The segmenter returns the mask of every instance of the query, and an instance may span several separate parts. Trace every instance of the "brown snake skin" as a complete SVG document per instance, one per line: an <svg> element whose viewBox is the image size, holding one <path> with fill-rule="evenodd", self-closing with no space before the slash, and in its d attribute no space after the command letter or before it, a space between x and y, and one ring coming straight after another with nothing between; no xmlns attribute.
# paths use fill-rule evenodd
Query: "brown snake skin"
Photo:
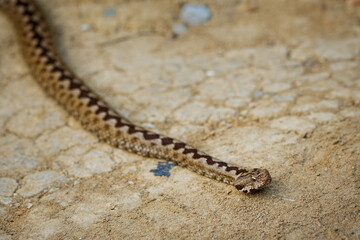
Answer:
<svg viewBox="0 0 360 240"><path fill-rule="evenodd" d="M272 181L269 172L265 169L257 169L247 170L236 167L214 158L185 143L166 136L151 132L134 125L111 109L102 99L93 92L77 77L69 70L56 51L48 26L42 13L32 0L0 0L0 7L15 23L21 42L23 53L35 78L44 89L51 96L73 116L80 121L84 128L97 135L100 141L104 141L116 147L144 156L175 161L179 165L205 176L235 186L240 192L251 193L268 185Z"/></svg>

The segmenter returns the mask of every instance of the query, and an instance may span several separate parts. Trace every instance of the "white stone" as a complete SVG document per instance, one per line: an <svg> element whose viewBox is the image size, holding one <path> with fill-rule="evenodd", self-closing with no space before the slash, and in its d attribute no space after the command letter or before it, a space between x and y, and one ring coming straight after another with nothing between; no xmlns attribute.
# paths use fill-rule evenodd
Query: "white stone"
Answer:
<svg viewBox="0 0 360 240"><path fill-rule="evenodd" d="M210 77L214 77L215 76L215 72L212 70L207 70L205 74L206 74L206 76Z"/></svg>
<svg viewBox="0 0 360 240"><path fill-rule="evenodd" d="M81 28L82 31L89 31L90 29L90 25L88 24L81 24L80 28Z"/></svg>
<svg viewBox="0 0 360 240"><path fill-rule="evenodd" d="M211 16L211 12L209 8L205 5L201 4L202 5L198 5L188 4L188 3L183 6L181 10L180 15L181 20L190 25L198 25L203 24L209 20Z"/></svg>
<svg viewBox="0 0 360 240"><path fill-rule="evenodd" d="M181 35L186 33L187 32L187 28L184 24L180 24L178 23L179 24L174 24L172 28L173 33L176 34Z"/></svg>

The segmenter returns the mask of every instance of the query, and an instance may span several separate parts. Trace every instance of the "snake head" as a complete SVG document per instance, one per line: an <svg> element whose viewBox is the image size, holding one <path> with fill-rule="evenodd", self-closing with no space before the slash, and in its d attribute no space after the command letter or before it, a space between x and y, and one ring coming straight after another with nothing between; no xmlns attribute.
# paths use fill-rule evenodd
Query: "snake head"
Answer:
<svg viewBox="0 0 360 240"><path fill-rule="evenodd" d="M246 193L253 193L257 191L258 190L263 188L271 183L271 177L267 169L259 169L255 168L245 173L243 173L238 176L234 182L234 186L240 191Z"/></svg>

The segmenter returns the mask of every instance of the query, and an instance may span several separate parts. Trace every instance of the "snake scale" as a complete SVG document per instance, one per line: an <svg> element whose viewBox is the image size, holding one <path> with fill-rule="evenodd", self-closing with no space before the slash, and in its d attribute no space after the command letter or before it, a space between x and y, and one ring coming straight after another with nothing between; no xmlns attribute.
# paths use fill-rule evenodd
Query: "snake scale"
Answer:
<svg viewBox="0 0 360 240"><path fill-rule="evenodd" d="M178 165L189 169L199 174L235 186L240 192L251 193L270 184L271 178L268 170L255 168L250 170L240 168L214 158L181 141L149 131L133 124L110 108L106 103L77 77L71 71L58 54L47 23L42 12L35 2L31 0L0 0L0 8L14 21L20 40L24 56L34 77L44 89L47 94L51 96L73 116L80 121L83 127L97 136L100 141L106 142L115 147L144 156L175 161Z"/></svg>

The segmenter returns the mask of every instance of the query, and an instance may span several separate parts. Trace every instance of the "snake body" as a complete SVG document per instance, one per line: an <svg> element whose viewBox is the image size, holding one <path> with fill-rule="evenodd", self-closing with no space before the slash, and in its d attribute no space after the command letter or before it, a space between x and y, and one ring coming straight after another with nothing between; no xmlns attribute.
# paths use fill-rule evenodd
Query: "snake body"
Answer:
<svg viewBox="0 0 360 240"><path fill-rule="evenodd" d="M34 77L44 89L47 94L51 96L73 116L80 121L83 127L96 135L100 141L106 142L111 145L143 156L175 161L180 166L185 167L199 174L234 186L240 191L247 193L253 192L266 186L271 182L270 173L265 169L256 168L249 170L230 165L206 154L187 144L178 140L149 131L133 124L110 108L106 103L77 77L71 71L58 54L46 21L43 14L33 0L0 0L0 8L14 21L20 40L24 56Z"/></svg>

